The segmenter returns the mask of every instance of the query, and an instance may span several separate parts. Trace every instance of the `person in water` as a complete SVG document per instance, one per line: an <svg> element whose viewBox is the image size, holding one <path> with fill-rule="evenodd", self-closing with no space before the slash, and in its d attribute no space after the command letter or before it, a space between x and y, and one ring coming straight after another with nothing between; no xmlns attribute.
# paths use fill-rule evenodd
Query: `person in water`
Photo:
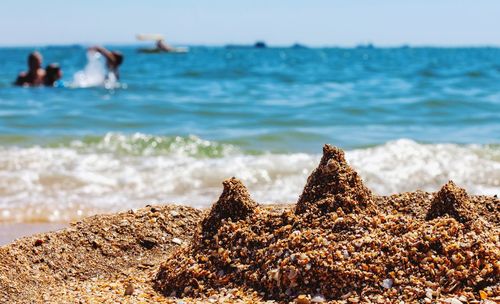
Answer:
<svg viewBox="0 0 500 304"><path fill-rule="evenodd" d="M60 84L59 80L62 78L62 71L59 65L55 63L52 63L47 66L45 70L44 85L47 86L56 87L54 86L59 86Z"/></svg>
<svg viewBox="0 0 500 304"><path fill-rule="evenodd" d="M99 46L95 46L90 48L89 47L89 51L93 51L98 52L106 58L106 65L108 69L108 75L106 76L109 80L109 74L112 74L117 81L119 78L119 72L118 67L122 64L123 60L123 56L121 52L117 51L110 51L103 47Z"/></svg>
<svg viewBox="0 0 500 304"><path fill-rule="evenodd" d="M41 68L42 64L42 57L40 53L35 51L29 54L28 59L28 72L21 72L18 76L14 84L18 86L39 86L44 83L44 79L46 72L45 70Z"/></svg>
<svg viewBox="0 0 500 304"><path fill-rule="evenodd" d="M171 45L166 44L164 40L163 39L157 40L156 44L156 48L160 51L167 52L171 52L175 49L170 46Z"/></svg>

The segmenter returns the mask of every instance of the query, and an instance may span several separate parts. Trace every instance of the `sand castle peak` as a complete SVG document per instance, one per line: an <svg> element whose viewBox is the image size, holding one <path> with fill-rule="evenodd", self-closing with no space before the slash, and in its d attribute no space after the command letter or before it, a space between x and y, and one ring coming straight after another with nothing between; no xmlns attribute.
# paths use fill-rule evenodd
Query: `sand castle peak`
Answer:
<svg viewBox="0 0 500 304"><path fill-rule="evenodd" d="M470 290L481 284L481 288L498 285L497 276L493 278L500 253L492 241L499 228L492 224L492 231L485 229L471 229L469 234L460 233L460 223L447 218L430 221L422 220L428 210L410 207L429 203L427 193L401 194L396 197L372 196L355 171L349 167L340 149L325 144L322 161L309 178L295 209L274 210L258 206L251 199L245 186L235 178L224 181L224 191L202 223L202 239L195 237L189 247L181 247L162 263L153 281L154 289L167 296L203 298L223 290L238 289L258 294L261 300L273 300L279 303L310 303L317 296L321 302L343 300L346 294L355 296L357 302L365 290L370 302L394 303L396 298L412 303L421 301L429 286L439 286L443 283L443 297L452 297L463 291L462 285ZM475 208L473 198L469 199L464 190L448 182L435 197L428 215L433 218L446 214L463 217L469 202ZM478 263L470 257L478 254L484 262ZM429 276L429 269L444 269ZM398 268L405 270L389 273L388 269ZM480 244L481 250L473 252L475 244ZM463 277L470 277L467 282L461 281ZM403 214L393 215L398 209ZM404 292L394 289L393 284ZM471 291L468 297L475 298ZM402 204L411 208L401 208Z"/></svg>
<svg viewBox="0 0 500 304"><path fill-rule="evenodd" d="M431 220L441 216L448 215L454 218L461 223L465 223L471 220L475 214L467 193L464 189L457 186L453 181L450 181L442 187L434 196L431 206L426 216L426 220Z"/></svg>
<svg viewBox="0 0 500 304"><path fill-rule="evenodd" d="M372 204L372 195L370 190L366 188L358 174L348 165L342 150L336 147L326 144L323 148L323 156L318 166L309 177L302 193L296 205L296 213L303 213L312 208L316 208L326 212L335 210L340 207L347 212L351 212L355 209L363 209Z"/></svg>
<svg viewBox="0 0 500 304"><path fill-rule="evenodd" d="M217 231L221 224L221 220L228 219L237 220L242 219L253 213L258 204L252 200L248 191L242 182L234 177L223 181L223 191L218 200L213 205L208 216L203 219L202 224L202 231L204 235L211 235Z"/></svg>

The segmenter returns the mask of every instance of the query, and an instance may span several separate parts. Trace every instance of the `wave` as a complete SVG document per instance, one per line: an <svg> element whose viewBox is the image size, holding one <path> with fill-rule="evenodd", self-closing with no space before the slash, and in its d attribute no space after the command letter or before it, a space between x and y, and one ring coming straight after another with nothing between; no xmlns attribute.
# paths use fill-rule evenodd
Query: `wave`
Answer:
<svg viewBox="0 0 500 304"><path fill-rule="evenodd" d="M204 140L196 136L189 136L185 137L177 136L162 136L137 133L127 135L120 133L110 132L103 136L87 136L80 140L74 140L48 145L53 148L66 148L73 149L81 153L110 153L122 155L139 156L150 156L157 155L187 157L221 157L239 151L236 147L231 145Z"/></svg>
<svg viewBox="0 0 500 304"><path fill-rule="evenodd" d="M208 207L216 200L221 191L221 180L234 176L242 179L249 189L254 199L262 203L283 203L296 201L310 173L318 163L321 154L293 153L270 153L250 154L232 145L208 141L195 137L165 137L142 134L127 135L116 133L111 133L101 137L92 137L45 146L19 147L0 147L0 221L33 222L41 221L64 222L100 212L115 212L143 206L147 204L176 203L199 207ZM373 147L346 151L346 158L358 171L367 185L376 193L382 195L419 189L430 191L435 191L448 180L452 179L473 194L498 194L500 187L500 146L489 145L424 144L405 139L401 139Z"/></svg>

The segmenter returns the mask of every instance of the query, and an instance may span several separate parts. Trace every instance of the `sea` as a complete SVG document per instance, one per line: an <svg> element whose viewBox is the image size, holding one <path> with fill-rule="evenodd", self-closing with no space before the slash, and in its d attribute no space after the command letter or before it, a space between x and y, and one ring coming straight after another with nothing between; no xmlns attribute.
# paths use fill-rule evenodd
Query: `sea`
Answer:
<svg viewBox="0 0 500 304"><path fill-rule="evenodd" d="M345 150L347 159L374 193L384 195L414 190L436 191L450 179L472 194L500 195L500 48L419 48L409 47L387 48L368 47L348 48L237 48L192 46L187 54L141 54L136 45L109 46L124 53L119 82L106 82L103 58L87 51L85 46L16 47L0 48L0 223L69 222L92 214L122 211L155 204L173 203L205 208L216 201L222 190L222 181L233 176L242 180L258 203L292 203L297 200L309 175L319 162L324 144L335 145ZM62 83L52 88L24 88L11 85L18 73L26 69L26 57L34 49L42 53L45 64L58 62L64 72Z"/></svg>

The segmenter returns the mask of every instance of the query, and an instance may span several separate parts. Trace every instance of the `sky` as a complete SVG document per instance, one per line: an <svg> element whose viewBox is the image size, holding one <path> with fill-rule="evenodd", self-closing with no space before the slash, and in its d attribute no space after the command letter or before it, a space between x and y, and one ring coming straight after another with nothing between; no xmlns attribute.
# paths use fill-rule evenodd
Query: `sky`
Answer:
<svg viewBox="0 0 500 304"><path fill-rule="evenodd" d="M143 0L139 1L123 0L0 0L0 42L1 46L94 43L117 44L135 43L135 34L140 33L160 33L165 35L167 42L190 45L223 45L229 43L252 43L257 40L262 40L272 45L286 45L297 42L313 46L353 46L358 44L371 43L381 46L412 45L457 46L500 46L500 0L416 0L412 1L396 0L200 0Z"/></svg>

